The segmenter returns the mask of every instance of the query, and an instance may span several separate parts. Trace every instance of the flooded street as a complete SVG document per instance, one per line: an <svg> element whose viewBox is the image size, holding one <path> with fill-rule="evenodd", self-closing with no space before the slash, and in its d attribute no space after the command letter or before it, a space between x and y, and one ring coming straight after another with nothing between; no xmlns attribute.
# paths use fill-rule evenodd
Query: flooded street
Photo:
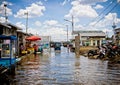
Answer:
<svg viewBox="0 0 120 85"><path fill-rule="evenodd" d="M120 0L0 0L0 85L59 85L120 85ZM56 52L53 50L61 50L60 52ZM68 47L69 49L71 52L68 51Z"/></svg>
<svg viewBox="0 0 120 85"><path fill-rule="evenodd" d="M36 56L32 55L33 56L28 56L24 62L22 62L22 65L17 66L16 73L16 75L14 79L14 84L17 85L120 85L120 65L108 65L108 62L106 61L102 61L98 59L97 60L93 59L88 59L87 57L81 56L77 56L76 58L75 54L70 52L68 53L66 48L62 47L62 49L60 53L55 53L53 49L51 49L51 52L44 52L43 55L40 55L40 54Z"/></svg>

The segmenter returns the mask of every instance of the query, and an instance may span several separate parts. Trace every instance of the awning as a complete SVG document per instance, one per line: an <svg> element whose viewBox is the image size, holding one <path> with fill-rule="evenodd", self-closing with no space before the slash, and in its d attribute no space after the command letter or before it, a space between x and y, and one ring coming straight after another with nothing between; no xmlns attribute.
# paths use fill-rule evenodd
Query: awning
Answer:
<svg viewBox="0 0 120 85"><path fill-rule="evenodd" d="M29 36L31 37L27 37L26 40L33 41L41 40L41 38L37 36Z"/></svg>
<svg viewBox="0 0 120 85"><path fill-rule="evenodd" d="M13 35L9 36L4 35L0 35L0 39L4 39L2 40L6 39L13 40L17 40L17 37Z"/></svg>

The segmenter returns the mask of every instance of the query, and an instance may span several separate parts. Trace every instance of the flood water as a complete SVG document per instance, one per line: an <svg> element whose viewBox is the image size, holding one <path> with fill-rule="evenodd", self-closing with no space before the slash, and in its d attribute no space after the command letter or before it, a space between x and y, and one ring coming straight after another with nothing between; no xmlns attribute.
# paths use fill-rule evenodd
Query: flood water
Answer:
<svg viewBox="0 0 120 85"><path fill-rule="evenodd" d="M62 47L62 49L60 53L55 53L53 49L51 49L51 52L44 52L43 55L40 55L40 54L36 56L32 55L27 57L22 63L22 64L17 66L16 71L16 75L14 79L14 84L17 85L120 85L120 65L108 65L108 61L102 61L98 59L88 59L87 57L81 56L75 56L75 54L70 52L68 53L66 48Z"/></svg>

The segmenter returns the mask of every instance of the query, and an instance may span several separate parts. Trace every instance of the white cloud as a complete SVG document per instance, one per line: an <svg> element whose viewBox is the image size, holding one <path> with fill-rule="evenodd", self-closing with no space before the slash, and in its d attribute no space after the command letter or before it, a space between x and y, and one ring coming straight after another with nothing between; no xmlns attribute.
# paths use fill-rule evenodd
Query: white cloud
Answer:
<svg viewBox="0 0 120 85"><path fill-rule="evenodd" d="M13 4L9 2L3 1L2 4L6 4L10 6L13 5Z"/></svg>
<svg viewBox="0 0 120 85"><path fill-rule="evenodd" d="M43 36L51 36L51 39L55 41L66 41L67 39L67 31L66 26L64 26L57 21L55 20L47 20L42 23L40 21L36 21L35 23L35 27L28 28L28 33L31 33L36 35L37 34ZM21 28L23 28L23 32L26 32L26 29L25 25L21 22L17 22L16 25L17 26ZM71 37L71 30L68 29L69 40ZM36 26L37 24L37 28Z"/></svg>
<svg viewBox="0 0 120 85"><path fill-rule="evenodd" d="M70 11L69 10L69 14L65 15L65 17L71 17L71 15L73 15L78 18L80 17L84 17L93 18L99 15L97 13L90 5L83 5L79 3L81 2L77 1L74 1L70 4L72 4L72 7Z"/></svg>
<svg viewBox="0 0 120 85"><path fill-rule="evenodd" d="M0 14L3 16L5 16L5 9L6 9L6 15L9 16L13 14L11 9L7 7L9 5L13 5L11 3L7 2L2 2L2 4L0 6ZM4 5L6 4L7 5L6 8L5 7Z"/></svg>
<svg viewBox="0 0 120 85"><path fill-rule="evenodd" d="M120 26L120 18L117 18L116 20L116 24L119 24Z"/></svg>
<svg viewBox="0 0 120 85"><path fill-rule="evenodd" d="M67 3L71 1L69 0L64 0L61 4L61 5L65 5Z"/></svg>
<svg viewBox="0 0 120 85"><path fill-rule="evenodd" d="M49 26L50 25L57 25L58 23L58 21L54 20L48 20L44 22L44 24Z"/></svg>
<svg viewBox="0 0 120 85"><path fill-rule="evenodd" d="M67 37L67 31L63 29L65 28L59 27L53 27L49 26L45 29L47 30L44 30L43 35L48 35L52 37L52 40L57 41L66 41ZM69 34L69 40L71 37L70 30L68 34Z"/></svg>
<svg viewBox="0 0 120 85"><path fill-rule="evenodd" d="M47 32L42 33L45 35L46 34L51 35L55 35L56 37L56 34L65 34L65 30L64 32L63 28L59 27L49 27L49 25L46 31ZM50 28L50 29L49 30L49 28Z"/></svg>
<svg viewBox="0 0 120 85"><path fill-rule="evenodd" d="M35 4L42 5L44 4L40 1L39 2L35 2L37 3Z"/></svg>
<svg viewBox="0 0 120 85"><path fill-rule="evenodd" d="M92 19L98 16L98 15L95 9L93 9L91 5L84 5L82 4L78 1L72 1L71 3L72 7L67 15L63 16L66 18L70 20L71 20L71 15L73 15L74 19L74 23L77 24L77 23L80 24L84 25L85 24L91 21L91 19Z"/></svg>
<svg viewBox="0 0 120 85"><path fill-rule="evenodd" d="M36 21L35 24L37 26L41 26L41 22L40 21Z"/></svg>
<svg viewBox="0 0 120 85"><path fill-rule="evenodd" d="M26 26L21 22L17 22L16 25L17 26L23 29L21 30L24 32L26 32ZM34 28L35 29L31 28L28 28L27 31L29 33L36 34L38 31L38 29Z"/></svg>
<svg viewBox="0 0 120 85"><path fill-rule="evenodd" d="M74 6L80 5L80 2L76 0L77 1L73 1L70 3Z"/></svg>
<svg viewBox="0 0 120 85"><path fill-rule="evenodd" d="M118 3L120 3L120 0L117 0Z"/></svg>
<svg viewBox="0 0 120 85"><path fill-rule="evenodd" d="M96 9L102 9L103 7L103 6L99 4L94 7Z"/></svg>
<svg viewBox="0 0 120 85"><path fill-rule="evenodd" d="M107 22L111 22L110 21L112 22L108 24L113 24L114 21L116 25L120 26L120 18L117 18L118 14L117 16L117 13L109 13L106 17L105 15L105 19L109 21L105 21Z"/></svg>
<svg viewBox="0 0 120 85"><path fill-rule="evenodd" d="M6 21L5 17L0 17L0 22L2 23L6 22ZM7 22L11 22L8 20L7 18Z"/></svg>
<svg viewBox="0 0 120 85"><path fill-rule="evenodd" d="M98 2L105 2L109 0L79 0L81 4L94 4Z"/></svg>
<svg viewBox="0 0 120 85"><path fill-rule="evenodd" d="M120 27L120 18L117 18L117 14L115 13L109 13L109 14L105 16L106 17L102 19L98 22L96 21L92 22L87 26L84 28L87 29L100 30L104 31L105 33L105 31L109 32L109 36L112 36L113 32L113 28L112 27L114 21L118 27L119 25Z"/></svg>
<svg viewBox="0 0 120 85"><path fill-rule="evenodd" d="M31 33L35 35L37 34L41 34L39 29L39 32L38 29L32 28L28 28L28 33Z"/></svg>
<svg viewBox="0 0 120 85"><path fill-rule="evenodd" d="M3 23L5 22L5 17L0 17L0 22Z"/></svg>
<svg viewBox="0 0 120 85"><path fill-rule="evenodd" d="M20 18L25 18L26 17L25 13L28 12L28 16L29 18L38 17L42 16L44 11L46 10L44 5L42 5L42 2L37 2L39 3L32 3L30 7L26 7L25 9L20 9L17 13L17 14L13 16Z"/></svg>
<svg viewBox="0 0 120 85"><path fill-rule="evenodd" d="M26 32L26 26L21 22L17 22L16 25L17 26L21 28L22 28L23 32Z"/></svg>
<svg viewBox="0 0 120 85"><path fill-rule="evenodd" d="M43 22L43 27L41 27L42 29L37 28L41 31L38 33L46 36L51 36L52 40L57 41L65 41L67 37L67 31L66 26L64 26L57 21L55 20L45 20L47 21ZM69 35L69 40L71 37L71 32L69 29L68 33Z"/></svg>
<svg viewBox="0 0 120 85"><path fill-rule="evenodd" d="M89 26L94 26L99 28L102 27L100 28L106 27L111 25L111 27L114 21L117 25L118 22L119 24L120 18L117 18L117 13L110 13L104 17L102 17L98 19L95 21L95 20L88 25L88 26L91 25Z"/></svg>
<svg viewBox="0 0 120 85"><path fill-rule="evenodd" d="M79 24L80 25L77 25L75 26L75 30L84 30L84 27L83 26Z"/></svg>
<svg viewBox="0 0 120 85"><path fill-rule="evenodd" d="M65 5L67 1L68 0L63 0L65 1L61 4L64 5Z"/></svg>
<svg viewBox="0 0 120 85"><path fill-rule="evenodd" d="M115 21L116 25L119 26L120 26L120 18L117 18L117 13L110 13L104 17L104 18L99 21L100 17L95 21L92 20L95 19L98 15L96 11L91 4L91 2L92 4L94 0L74 0L74 2L73 0L71 4L72 6L72 7L67 15L65 15L65 18L69 18L67 19L71 20L71 15L75 16L74 17L74 26L75 24L74 29L77 30L101 30L105 32L107 32L105 31L109 32L109 36L111 36L113 32L112 27L113 21ZM105 2L108 0L95 0L95 2L93 3L100 2ZM102 8L104 7L98 4L95 8L98 9L98 8ZM85 3L83 5L83 2L87 2ZM112 18L115 17L115 20ZM84 24L87 24L85 27ZM89 22L90 24L87 23Z"/></svg>
<svg viewBox="0 0 120 85"><path fill-rule="evenodd" d="M113 20L114 21L113 19L117 17L117 14L115 13L110 13L104 17L109 20Z"/></svg>

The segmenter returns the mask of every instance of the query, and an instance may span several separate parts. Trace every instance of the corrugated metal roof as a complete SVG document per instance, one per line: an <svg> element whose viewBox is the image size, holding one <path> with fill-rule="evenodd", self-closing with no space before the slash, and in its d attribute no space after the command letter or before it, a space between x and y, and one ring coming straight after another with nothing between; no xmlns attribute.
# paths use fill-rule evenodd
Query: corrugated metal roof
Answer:
<svg viewBox="0 0 120 85"><path fill-rule="evenodd" d="M19 27L10 23L7 23L8 26L11 26L17 29L17 30L21 30L23 29Z"/></svg>
<svg viewBox="0 0 120 85"><path fill-rule="evenodd" d="M115 30L116 32L120 32L120 28L116 28Z"/></svg>
<svg viewBox="0 0 120 85"><path fill-rule="evenodd" d="M80 34L80 36L106 36L106 34L102 31L73 31L73 34Z"/></svg>
<svg viewBox="0 0 120 85"><path fill-rule="evenodd" d="M8 26L8 25L4 23L0 23L0 25L5 26L3 27L11 28L11 26Z"/></svg>
<svg viewBox="0 0 120 85"><path fill-rule="evenodd" d="M6 27L11 28L13 27L17 29L15 30L21 30L23 29L19 27L10 23L0 23L0 25L2 25Z"/></svg>

